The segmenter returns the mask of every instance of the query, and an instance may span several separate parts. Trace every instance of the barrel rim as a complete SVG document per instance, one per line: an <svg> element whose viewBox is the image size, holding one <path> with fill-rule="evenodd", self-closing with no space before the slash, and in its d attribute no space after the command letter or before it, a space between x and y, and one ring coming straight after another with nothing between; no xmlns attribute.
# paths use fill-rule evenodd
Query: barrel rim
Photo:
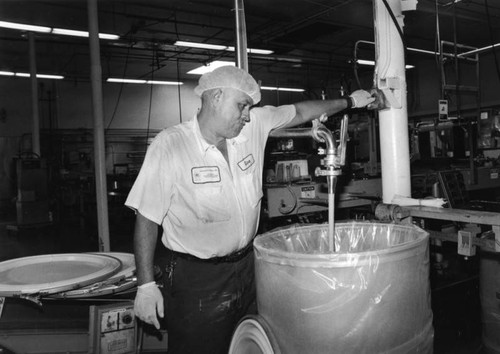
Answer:
<svg viewBox="0 0 500 354"><path fill-rule="evenodd" d="M405 258L411 255L416 255L427 251L427 248L420 248L421 244L427 242L429 237L429 233L413 224L405 225L390 223L381 223L352 221L337 223L335 227L344 229L358 226L365 227L367 226L388 227L401 230L413 230L420 235L413 240L389 247L377 250L371 250L356 252L343 252L311 254L284 250L281 249L277 250L266 248L262 243L275 234L290 230L293 231L294 228L302 230L325 228L328 224L318 224L302 226L294 226L287 228L280 228L258 236L254 241L255 256L258 257L262 254L265 254L266 261L274 260L282 264L286 264L287 259L307 264L309 262L314 263L314 266L320 266L322 262L326 262L325 266L330 267L332 262L335 262L337 266L350 265L360 259L367 259L389 255L398 258L396 254L406 251L405 255L401 258Z"/></svg>

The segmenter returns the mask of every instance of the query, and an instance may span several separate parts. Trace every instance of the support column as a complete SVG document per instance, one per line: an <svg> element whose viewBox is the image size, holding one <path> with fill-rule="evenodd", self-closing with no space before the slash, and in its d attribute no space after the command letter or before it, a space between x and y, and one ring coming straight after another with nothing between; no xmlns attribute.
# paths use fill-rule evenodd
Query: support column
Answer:
<svg viewBox="0 0 500 354"><path fill-rule="evenodd" d="M31 92L32 114L32 152L40 158L40 129L39 106L37 76L36 58L35 41L34 33L30 32L28 33L29 47L29 66L30 70Z"/></svg>
<svg viewBox="0 0 500 354"><path fill-rule="evenodd" d="M96 192L97 214L99 241L99 251L110 252L109 222L108 218L107 189L105 159L105 145L103 115L102 70L100 62L100 54L98 26L98 21L97 0L88 0L88 11L89 33L91 68L92 101L92 105L94 128L94 148L95 170Z"/></svg>
<svg viewBox="0 0 500 354"><path fill-rule="evenodd" d="M376 87L382 90L389 104L388 108L379 111L379 123L381 155L383 203L391 203L395 194L407 197L411 197L411 184L408 121L406 94L405 57L403 41L397 27L403 29L403 20L401 0L386 0L398 23L395 24L382 0L374 0L374 17L376 61L374 82Z"/></svg>
<svg viewBox="0 0 500 354"><path fill-rule="evenodd" d="M244 7L244 0L235 0L235 12L236 34L236 63L237 67L242 69L248 72L249 70L248 65L247 46L246 27Z"/></svg>

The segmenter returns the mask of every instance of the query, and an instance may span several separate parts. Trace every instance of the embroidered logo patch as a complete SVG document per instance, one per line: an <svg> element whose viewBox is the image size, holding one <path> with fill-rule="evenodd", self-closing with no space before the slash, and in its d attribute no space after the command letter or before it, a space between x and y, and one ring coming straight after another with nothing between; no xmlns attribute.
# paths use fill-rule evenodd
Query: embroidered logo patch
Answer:
<svg viewBox="0 0 500 354"><path fill-rule="evenodd" d="M255 162L254 158L252 154L250 154L245 157L245 158L238 162L238 165L241 170L244 171L246 170L254 164Z"/></svg>
<svg viewBox="0 0 500 354"><path fill-rule="evenodd" d="M221 178L219 168L216 166L207 166L203 167L196 167L192 168L191 172L192 176L192 180L194 184L216 183L221 181Z"/></svg>

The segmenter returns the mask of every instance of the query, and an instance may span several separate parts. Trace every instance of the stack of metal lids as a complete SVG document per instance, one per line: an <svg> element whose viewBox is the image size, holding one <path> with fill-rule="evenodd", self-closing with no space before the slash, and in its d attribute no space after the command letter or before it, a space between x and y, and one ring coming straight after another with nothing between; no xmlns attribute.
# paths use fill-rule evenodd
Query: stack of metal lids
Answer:
<svg viewBox="0 0 500 354"><path fill-rule="evenodd" d="M40 255L13 259L8 261L0 262L0 297L40 298L44 297L59 298L81 298L99 296L120 293L135 287L137 281L135 275L136 269L134 255L129 253L109 252L101 252L97 253L71 253Z"/></svg>

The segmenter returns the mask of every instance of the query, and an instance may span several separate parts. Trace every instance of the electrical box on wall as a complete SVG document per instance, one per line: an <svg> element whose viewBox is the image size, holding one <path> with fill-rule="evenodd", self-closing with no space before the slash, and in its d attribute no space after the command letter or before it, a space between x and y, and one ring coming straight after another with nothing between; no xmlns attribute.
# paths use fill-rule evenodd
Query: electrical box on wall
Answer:
<svg viewBox="0 0 500 354"><path fill-rule="evenodd" d="M109 305L99 306L90 306L89 337L89 353L98 354L136 354L137 332L137 323L133 309L133 303L126 302Z"/></svg>

